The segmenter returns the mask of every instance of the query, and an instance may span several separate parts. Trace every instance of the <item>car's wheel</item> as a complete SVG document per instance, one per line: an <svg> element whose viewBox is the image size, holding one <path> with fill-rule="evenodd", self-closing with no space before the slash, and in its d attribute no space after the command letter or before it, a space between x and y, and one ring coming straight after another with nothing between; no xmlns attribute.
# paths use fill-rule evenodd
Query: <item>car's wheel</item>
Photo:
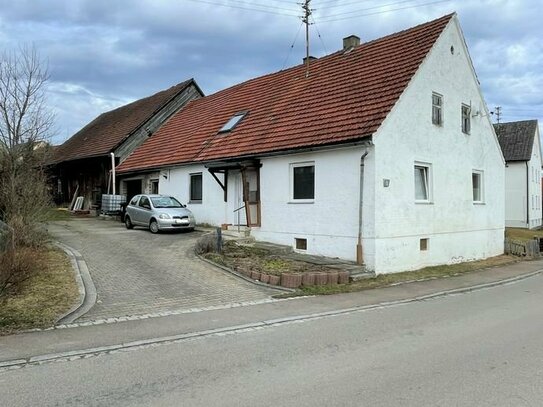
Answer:
<svg viewBox="0 0 543 407"><path fill-rule="evenodd" d="M150 223L149 225L149 229L151 233L155 234L159 232L159 227L157 221L153 219Z"/></svg>
<svg viewBox="0 0 543 407"><path fill-rule="evenodd" d="M134 226L131 221L129 216L127 215L125 215L125 217L124 222L127 229L133 229Z"/></svg>

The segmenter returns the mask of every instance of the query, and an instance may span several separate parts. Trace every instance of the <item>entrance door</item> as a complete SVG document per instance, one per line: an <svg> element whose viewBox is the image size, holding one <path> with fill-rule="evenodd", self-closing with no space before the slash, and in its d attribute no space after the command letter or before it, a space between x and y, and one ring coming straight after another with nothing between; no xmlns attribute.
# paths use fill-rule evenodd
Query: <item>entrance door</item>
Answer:
<svg viewBox="0 0 543 407"><path fill-rule="evenodd" d="M159 192L159 181L158 179L154 179L152 180L151 181L151 194L158 194Z"/></svg>
<svg viewBox="0 0 543 407"><path fill-rule="evenodd" d="M126 185L127 202L131 202L130 201L134 196L142 193L142 182L141 178L136 180L131 180L123 181L127 184Z"/></svg>
<svg viewBox="0 0 543 407"><path fill-rule="evenodd" d="M234 208L232 212L233 219L232 224L236 226L246 226L247 224L243 189L243 179L241 171L231 171L228 175L232 177L234 188Z"/></svg>
<svg viewBox="0 0 543 407"><path fill-rule="evenodd" d="M259 168L253 168L246 168L242 170L242 178L244 187L243 189L244 201L246 209L246 218L248 222L248 226L260 226L260 189Z"/></svg>

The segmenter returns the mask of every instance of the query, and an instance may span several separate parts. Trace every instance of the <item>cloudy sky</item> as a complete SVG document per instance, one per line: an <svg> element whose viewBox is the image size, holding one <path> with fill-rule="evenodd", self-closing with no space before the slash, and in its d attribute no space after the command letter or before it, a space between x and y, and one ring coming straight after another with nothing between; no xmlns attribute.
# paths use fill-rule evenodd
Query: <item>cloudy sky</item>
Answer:
<svg viewBox="0 0 543 407"><path fill-rule="evenodd" d="M0 49L14 49L23 44L34 44L43 58L48 61L51 78L49 85L49 101L57 116L57 134L53 141L60 144L100 113L169 87L191 77L195 78L205 93L209 94L244 80L300 63L305 51L303 30L299 32L301 9L295 0L0 0ZM537 118L543 122L543 16L541 0L312 0L314 23L311 27L311 55L320 56L339 50L342 37L355 33L366 41L425 22L453 11L457 11L490 111L499 104L503 109L503 121Z"/></svg>

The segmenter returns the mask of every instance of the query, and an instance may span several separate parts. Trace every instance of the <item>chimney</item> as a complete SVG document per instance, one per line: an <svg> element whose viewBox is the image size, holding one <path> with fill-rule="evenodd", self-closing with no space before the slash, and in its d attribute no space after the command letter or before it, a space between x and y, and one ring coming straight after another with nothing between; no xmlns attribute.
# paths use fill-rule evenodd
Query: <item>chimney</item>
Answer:
<svg viewBox="0 0 543 407"><path fill-rule="evenodd" d="M360 37L359 37L355 35L350 35L350 36L343 38L343 50L346 51L351 49L359 45L360 45Z"/></svg>
<svg viewBox="0 0 543 407"><path fill-rule="evenodd" d="M309 58L308 56L310 62L311 62L318 59L318 58L315 57L310 55ZM307 57L304 57L303 60L303 64L305 64L307 59Z"/></svg>

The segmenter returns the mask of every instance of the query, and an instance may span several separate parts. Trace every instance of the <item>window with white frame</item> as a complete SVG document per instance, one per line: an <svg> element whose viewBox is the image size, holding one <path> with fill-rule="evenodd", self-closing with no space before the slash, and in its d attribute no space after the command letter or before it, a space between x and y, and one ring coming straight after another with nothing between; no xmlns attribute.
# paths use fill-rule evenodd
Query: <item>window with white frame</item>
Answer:
<svg viewBox="0 0 543 407"><path fill-rule="evenodd" d="M467 105L463 104L462 104L461 108L462 122L462 132L466 134L470 134L471 126L471 107Z"/></svg>
<svg viewBox="0 0 543 407"><path fill-rule="evenodd" d="M431 178L430 173L431 167L429 164L419 163L415 163L414 169L415 185L415 200L418 202L429 202L431 199Z"/></svg>
<svg viewBox="0 0 543 407"><path fill-rule="evenodd" d="M195 173L189 174L190 180L189 202L193 203L198 203L202 202L202 173Z"/></svg>
<svg viewBox="0 0 543 407"><path fill-rule="evenodd" d="M315 166L314 162L307 162L305 163L299 163L291 164L291 199L295 201L312 201L315 197Z"/></svg>
<svg viewBox="0 0 543 407"><path fill-rule="evenodd" d="M482 203L484 202L483 189L483 173L482 171L474 170L472 173L472 191L473 202L476 203Z"/></svg>
<svg viewBox="0 0 543 407"><path fill-rule="evenodd" d="M433 92L432 95L432 123L436 125L441 126L443 123L443 96L437 93Z"/></svg>

